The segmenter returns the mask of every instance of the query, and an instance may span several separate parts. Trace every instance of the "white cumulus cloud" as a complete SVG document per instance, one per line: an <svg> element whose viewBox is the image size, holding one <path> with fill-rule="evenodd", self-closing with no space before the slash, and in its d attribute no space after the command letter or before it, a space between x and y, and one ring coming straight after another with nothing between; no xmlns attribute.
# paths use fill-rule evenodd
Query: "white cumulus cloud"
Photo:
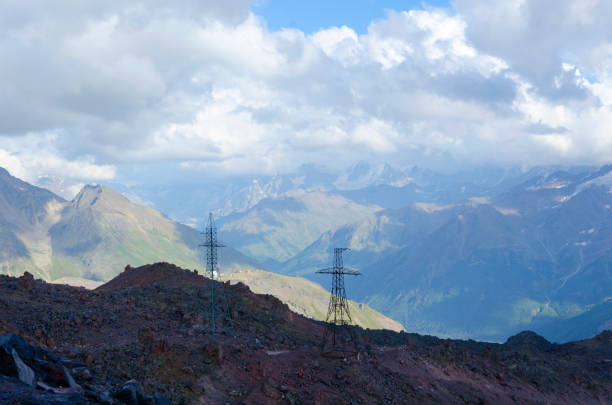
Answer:
<svg viewBox="0 0 612 405"><path fill-rule="evenodd" d="M459 162L548 163L600 163L612 156L609 128L612 123L612 35L609 27L612 11L609 1L529 0L503 2L454 0L452 10L431 8L393 12L373 22L363 34L348 26L330 27L308 34L295 29L269 30L264 19L249 11L249 1L144 2L133 0L82 3L22 0L4 2L0 29L0 164L27 178L52 173L86 182L114 178L121 165L169 163L184 167L212 167L234 173L272 172L291 169L305 162L345 165L364 159L404 164L432 162L438 157Z"/></svg>

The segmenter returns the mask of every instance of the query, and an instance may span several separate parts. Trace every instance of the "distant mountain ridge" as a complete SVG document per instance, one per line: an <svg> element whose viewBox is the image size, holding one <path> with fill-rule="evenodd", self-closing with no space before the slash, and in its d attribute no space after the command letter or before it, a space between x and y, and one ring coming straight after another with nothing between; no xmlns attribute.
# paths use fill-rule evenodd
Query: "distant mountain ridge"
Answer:
<svg viewBox="0 0 612 405"><path fill-rule="evenodd" d="M360 221L385 208L399 209L415 202L437 204L458 203L519 182L524 173L508 169L475 170L458 173L458 178L415 167L408 169L397 169L388 164L372 165L366 162L360 162L349 170L333 176L323 174L318 167L305 167L292 174L274 176L266 181L255 179L251 184L236 195L249 196L247 205L234 210L227 210L232 204L233 199L227 200L219 222L230 243L244 253L256 258L274 270L285 271L282 263L290 259L316 240L321 234Z"/></svg>
<svg viewBox="0 0 612 405"><path fill-rule="evenodd" d="M113 277L127 264L140 265L157 261L171 261L183 267L194 268L201 266L198 245L201 236L197 230L175 222L150 208L136 205L119 193L105 186L85 186L72 201L67 201L49 191L29 184L11 176L6 170L0 168L0 235L2 242L0 269L2 273L18 275L28 271L47 281L68 277L105 281ZM221 264L227 269L248 267L262 268L258 262L229 247L221 257Z"/></svg>
<svg viewBox="0 0 612 405"><path fill-rule="evenodd" d="M202 219L211 211L218 217L247 212L264 199L283 198L292 193L309 192L321 192L344 196L361 205L378 205L384 208L399 208L414 202L456 202L507 188L543 169L537 168L526 170L520 167L501 168L489 165L455 171L450 174L414 166L398 167L385 163L370 163L363 161L341 171L312 164L305 164L291 172L268 175L214 176L208 172L177 173L173 170L159 169L143 178L140 173L129 173L138 180L129 185L114 183L108 184L126 195L137 196L140 200L150 202L153 207L180 222L190 224ZM41 179L40 185L49 185L48 179ZM54 179L55 183L61 183L61 179Z"/></svg>
<svg viewBox="0 0 612 405"><path fill-rule="evenodd" d="M228 242L243 252L255 257L274 268L280 263L289 259L312 243L322 232L368 216L381 209L376 206L359 204L339 195L317 191L288 193L281 197L264 199L250 209L242 213L236 213L220 219L220 230Z"/></svg>
<svg viewBox="0 0 612 405"><path fill-rule="evenodd" d="M96 185L85 186L71 201L66 201L50 192L31 185L13 177L5 171L0 171L0 238L0 274L19 276L27 271L46 281L91 287L115 277L128 265L135 267L157 262L170 262L184 268L203 269L202 249L198 247L202 236L197 230L171 220L154 209L132 203L123 195L108 187ZM320 286L307 280L261 271L263 267L259 262L226 245L219 254L219 265L224 277L232 279L248 274L245 283L254 282L257 290L277 296L290 305L303 303L301 314L320 320L325 319L327 306L328 293ZM364 327L402 330L401 325L364 305L353 303L356 323ZM290 290L279 290L288 284L292 286ZM176 266L166 264L170 269Z"/></svg>
<svg viewBox="0 0 612 405"><path fill-rule="evenodd" d="M349 282L351 298L365 302L402 323L409 330L442 336L498 340L526 328L546 328L545 336L551 339L566 339L560 334L555 334L556 322L575 322L585 334L574 334L573 339L583 338L612 319L607 301L612 290L612 232L611 205L612 167L540 167L531 169L483 167L445 174L415 167L404 169L360 163L346 172L331 175L314 167L303 168L294 173L238 181L232 184L213 184L209 190L195 183L142 195L146 198L164 194L169 207L181 206L181 215L168 211L172 216L195 215L195 203L209 204L227 215L217 221L230 244L281 273L314 278L312 271L329 265L332 247L352 247L348 263L364 272L363 277ZM11 239L9 231L6 235L14 251L22 251L19 237ZM330 208L330 201L343 201L338 210ZM5 234L0 221L0 237Z"/></svg>
<svg viewBox="0 0 612 405"><path fill-rule="evenodd" d="M612 229L608 229L609 190L612 180L611 167L538 167L529 169L484 167L443 174L420 168L397 169L387 165L372 165L362 162L345 172L327 177L314 167L310 177L307 170L254 181L246 188L231 195L234 202L247 195L249 203L236 210L237 205L225 205L227 216L219 218L219 224L233 246L265 263L267 267L284 274L305 276L314 281L313 271L329 265L332 247L351 247L350 263L364 271L364 276L349 285L353 297L402 322L406 329L443 336L499 340L522 329L572 319L601 304L612 289L609 267ZM330 200L342 198L349 209L331 209ZM602 324L595 324L600 317L589 317L594 324L583 330L596 330ZM591 335L574 335L576 339Z"/></svg>
<svg viewBox="0 0 612 405"><path fill-rule="evenodd" d="M571 334L571 338L583 338L612 321L610 305L600 306L612 296L612 166L578 171L540 170L496 195L484 196L450 204L414 203L400 209L386 209L362 220L325 233L310 246L279 267L288 274L307 275L328 262L331 249L336 246L351 247L350 262L365 274L351 286L354 296L404 324L408 330L447 336L498 340L521 329L546 325L542 330L546 337L564 339L563 335L554 333L554 322L573 319L594 306L599 308L597 315L584 318L580 323L584 334Z"/></svg>

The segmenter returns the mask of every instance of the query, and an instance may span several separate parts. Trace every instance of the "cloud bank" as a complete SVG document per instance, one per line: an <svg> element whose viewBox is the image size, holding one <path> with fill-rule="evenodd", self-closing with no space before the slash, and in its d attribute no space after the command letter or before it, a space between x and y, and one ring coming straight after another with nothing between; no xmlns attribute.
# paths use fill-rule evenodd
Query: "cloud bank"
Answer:
<svg viewBox="0 0 612 405"><path fill-rule="evenodd" d="M519 0L504 2L454 0L451 8L389 12L384 19L373 21L362 36L348 26L330 27L308 35L296 29L268 30L265 19L252 13L246 0L219 1L145 2L132 0L78 3L64 1L4 0L0 25L0 165L29 180L44 173L88 181L112 179L121 165L175 164L179 167L204 167L235 174L286 171L308 161L339 167L365 158L406 165L440 161L513 164L604 163L612 157L612 39L612 5L606 0L588 2Z"/></svg>

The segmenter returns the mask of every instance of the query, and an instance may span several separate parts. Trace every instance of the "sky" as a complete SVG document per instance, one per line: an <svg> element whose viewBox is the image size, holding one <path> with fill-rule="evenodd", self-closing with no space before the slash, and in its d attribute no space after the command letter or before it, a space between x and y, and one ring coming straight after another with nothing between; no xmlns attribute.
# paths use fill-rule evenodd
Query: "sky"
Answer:
<svg viewBox="0 0 612 405"><path fill-rule="evenodd" d="M158 181L153 174L162 171L180 176L288 173L306 162L337 169L365 160L403 166L494 164L502 165L603 164L612 161L612 4L609 0L528 0L372 1L187 0L172 2L131 0L92 2L29 0L0 0L0 164L16 176L35 183L43 176L54 176L74 183Z"/></svg>
<svg viewBox="0 0 612 405"><path fill-rule="evenodd" d="M450 3L445 0L438 0L426 2L411 0L337 0L333 1L317 0L306 1L292 0L262 0L251 3L251 10L264 18L267 28L276 31L286 28L298 29L307 34L312 34L320 30L335 27L348 26L358 34L366 34L368 27L372 21L383 19L388 11L392 10L396 12L415 9L419 10L436 7L444 7L450 10Z"/></svg>

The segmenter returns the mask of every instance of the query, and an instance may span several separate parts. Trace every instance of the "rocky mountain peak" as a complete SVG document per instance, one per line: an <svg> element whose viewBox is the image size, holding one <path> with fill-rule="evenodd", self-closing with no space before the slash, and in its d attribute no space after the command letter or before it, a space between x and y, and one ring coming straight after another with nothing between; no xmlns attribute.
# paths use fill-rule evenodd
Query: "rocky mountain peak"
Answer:
<svg viewBox="0 0 612 405"><path fill-rule="evenodd" d="M130 202L122 194L110 188L100 185L85 185L72 201L76 208L82 208L96 205L103 201L113 203L121 203Z"/></svg>
<svg viewBox="0 0 612 405"><path fill-rule="evenodd" d="M89 195L98 194L102 192L102 186L100 185L92 184L88 184L83 187L75 197L75 201Z"/></svg>

